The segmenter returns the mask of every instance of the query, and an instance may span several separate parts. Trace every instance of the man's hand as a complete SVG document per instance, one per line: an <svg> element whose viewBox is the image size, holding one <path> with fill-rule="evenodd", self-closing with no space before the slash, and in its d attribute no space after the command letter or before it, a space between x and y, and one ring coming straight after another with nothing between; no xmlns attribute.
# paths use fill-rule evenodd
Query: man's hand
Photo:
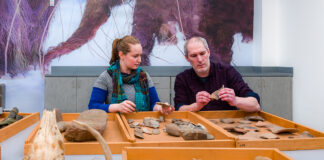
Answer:
<svg viewBox="0 0 324 160"><path fill-rule="evenodd" d="M223 90L222 88L218 94L219 98L223 101L224 101L228 102L230 106L237 106L237 101L234 90L230 88L224 88Z"/></svg>
<svg viewBox="0 0 324 160"><path fill-rule="evenodd" d="M198 92L196 95L196 99L197 109L196 111L202 110L200 109L202 108L209 103L210 99L210 95L209 93L205 91L200 91L202 92Z"/></svg>

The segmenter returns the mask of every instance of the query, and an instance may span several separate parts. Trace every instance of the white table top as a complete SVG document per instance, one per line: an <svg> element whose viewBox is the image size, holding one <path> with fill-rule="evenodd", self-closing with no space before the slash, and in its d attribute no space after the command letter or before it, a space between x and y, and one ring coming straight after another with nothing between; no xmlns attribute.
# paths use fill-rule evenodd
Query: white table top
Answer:
<svg viewBox="0 0 324 160"><path fill-rule="evenodd" d="M10 138L0 144L1 146L1 160L20 160L23 158L24 154L24 143L26 139L30 133L36 125L36 122L35 124L29 127ZM288 151L283 151L285 154L295 159L296 160L324 160L324 149L320 149L322 150L310 150ZM103 155L67 155L65 156L66 160L103 160L105 159ZM117 155L113 155L113 160L120 160L122 159L121 154L115 154Z"/></svg>

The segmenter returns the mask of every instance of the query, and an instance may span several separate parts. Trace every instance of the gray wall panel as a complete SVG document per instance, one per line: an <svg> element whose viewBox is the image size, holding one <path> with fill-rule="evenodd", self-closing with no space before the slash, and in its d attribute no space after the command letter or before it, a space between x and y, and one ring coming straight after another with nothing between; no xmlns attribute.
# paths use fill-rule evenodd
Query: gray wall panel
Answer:
<svg viewBox="0 0 324 160"><path fill-rule="evenodd" d="M77 112L81 112L86 110L88 109L88 105L90 98L92 90L93 85L97 77L77 77L77 90L76 88L77 96L77 105L76 103L77 107Z"/></svg>

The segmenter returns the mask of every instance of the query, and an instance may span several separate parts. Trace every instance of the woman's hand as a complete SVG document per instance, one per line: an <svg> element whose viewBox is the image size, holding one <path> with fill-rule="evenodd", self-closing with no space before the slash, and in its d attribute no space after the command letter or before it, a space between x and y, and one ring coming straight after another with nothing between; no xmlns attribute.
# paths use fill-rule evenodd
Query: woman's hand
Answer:
<svg viewBox="0 0 324 160"><path fill-rule="evenodd" d="M163 114L165 115L169 115L170 114L175 110L174 106L168 105L170 106L164 106L157 104L156 104L153 109L153 111L158 111Z"/></svg>
<svg viewBox="0 0 324 160"><path fill-rule="evenodd" d="M117 104L111 104L109 108L109 112L113 112L128 113L134 112L136 110L136 106L132 101L126 100L121 103Z"/></svg>

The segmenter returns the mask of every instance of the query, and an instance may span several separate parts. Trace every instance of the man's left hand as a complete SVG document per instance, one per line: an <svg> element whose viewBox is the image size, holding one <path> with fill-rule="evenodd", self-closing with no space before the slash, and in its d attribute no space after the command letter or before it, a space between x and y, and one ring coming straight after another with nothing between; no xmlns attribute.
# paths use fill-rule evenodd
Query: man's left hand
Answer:
<svg viewBox="0 0 324 160"><path fill-rule="evenodd" d="M230 106L236 106L237 104L237 102L234 90L230 88L224 88L223 90L222 88L218 94L219 98L223 101L224 101L228 102Z"/></svg>

